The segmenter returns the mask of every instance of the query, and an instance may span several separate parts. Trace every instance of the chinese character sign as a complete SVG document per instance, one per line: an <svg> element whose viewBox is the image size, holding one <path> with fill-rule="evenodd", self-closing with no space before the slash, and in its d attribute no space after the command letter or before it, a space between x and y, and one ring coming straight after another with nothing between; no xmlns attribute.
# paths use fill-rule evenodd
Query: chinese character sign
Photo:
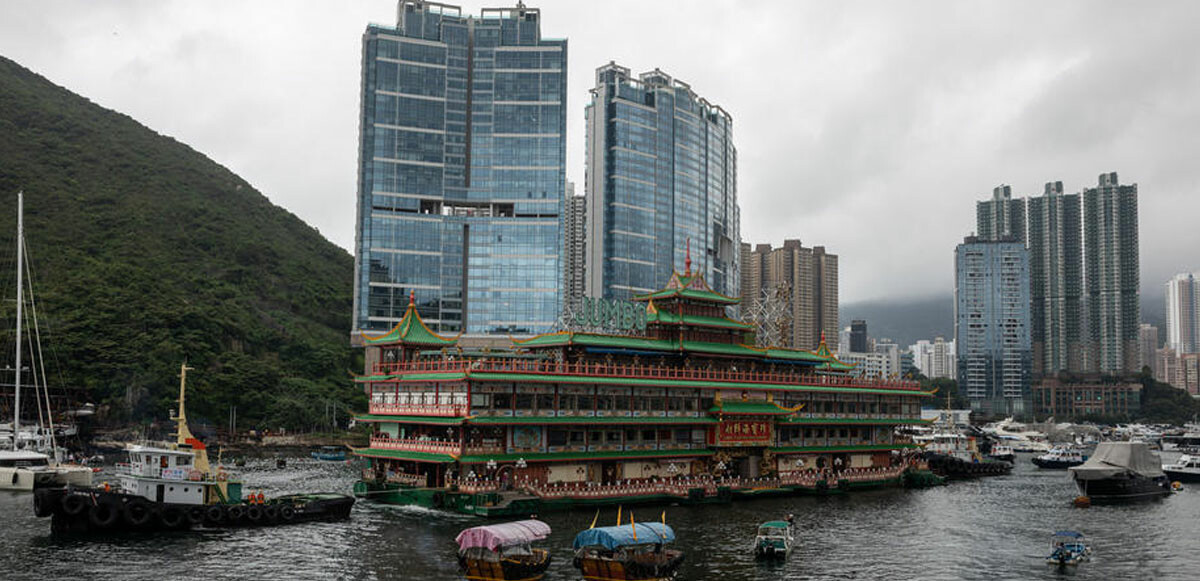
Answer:
<svg viewBox="0 0 1200 581"><path fill-rule="evenodd" d="M718 445L769 445L771 440L771 422L767 420L747 420L726 418L721 421L718 430Z"/></svg>

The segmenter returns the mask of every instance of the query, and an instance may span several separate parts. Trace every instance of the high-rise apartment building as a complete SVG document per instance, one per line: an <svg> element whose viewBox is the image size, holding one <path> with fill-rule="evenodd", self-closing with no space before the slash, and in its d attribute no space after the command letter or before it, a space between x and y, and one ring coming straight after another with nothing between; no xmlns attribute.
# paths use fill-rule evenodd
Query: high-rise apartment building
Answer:
<svg viewBox="0 0 1200 581"><path fill-rule="evenodd" d="M746 309L753 308L756 301L767 300L771 293L763 293L775 288L774 296L785 296L787 301L787 340L783 346L800 349L815 350L824 334L829 342L838 336L838 256L827 253L823 245L805 249L799 240L785 240L782 247L773 249L769 244L741 244L741 282L740 289L744 317Z"/></svg>
<svg viewBox="0 0 1200 581"><path fill-rule="evenodd" d="M737 201L736 178L736 150L733 143L732 119L727 112L696 94L689 85L656 69L634 78L628 69L612 63L597 69L595 86L585 111L587 132L586 165L587 224L586 293L590 296L620 299L657 290L684 261L689 246L694 270L703 274L713 290L731 296L739 294L740 212Z"/></svg>
<svg viewBox="0 0 1200 581"><path fill-rule="evenodd" d="M1100 174L1098 187L1085 189L1083 193L1083 220L1090 344L1095 363L1094 369L1104 373L1138 372L1138 329L1140 313L1138 218L1137 185L1120 185L1117 172Z"/></svg>
<svg viewBox="0 0 1200 581"><path fill-rule="evenodd" d="M865 353L869 352L867 322L864 320L852 320L850 327L850 352L861 353Z"/></svg>
<svg viewBox="0 0 1200 581"><path fill-rule="evenodd" d="M1180 354L1195 353L1200 352L1200 280L1192 273L1183 273L1175 276L1166 283L1166 345Z"/></svg>
<svg viewBox="0 0 1200 581"><path fill-rule="evenodd" d="M975 411L990 414L1023 415L1030 411L1029 403L1031 380L1030 308L1028 251L1020 241L1010 238L1005 241L986 241L969 236L955 250L955 300L957 367L959 389L965 393Z"/></svg>
<svg viewBox="0 0 1200 581"><path fill-rule="evenodd" d="M1081 210L1079 194L1064 194L1062 182L1046 183L1043 197L1029 197L1027 205L1027 239L1030 258L1031 293L1031 328L1033 352L1033 373L1038 376L1054 374L1061 371L1082 371L1086 356L1086 340L1083 329L1083 258L1081 236Z"/></svg>
<svg viewBox="0 0 1200 581"><path fill-rule="evenodd" d="M921 340L910 346L909 350L912 354L915 367L924 375L930 379L941 378L947 378L952 379L956 378L956 363L955 344L953 340L947 342L943 337L939 336L932 341L927 340Z"/></svg>
<svg viewBox="0 0 1200 581"><path fill-rule="evenodd" d="M1011 186L1007 185L1001 185L993 188L993 196L991 200L977 202L976 210L977 220L977 238L982 241L992 241L1014 239L1020 242L1024 243L1026 239L1026 222L1025 203L1023 199L1012 199Z"/></svg>
<svg viewBox="0 0 1200 581"><path fill-rule="evenodd" d="M1157 368L1158 364L1159 335L1158 328L1152 325L1143 323L1139 325L1139 370L1149 366L1152 376L1157 376L1158 372Z"/></svg>
<svg viewBox="0 0 1200 581"><path fill-rule="evenodd" d="M550 330L561 312L562 245L565 180L565 125L567 74L567 41L542 38L539 10L519 4L515 8L484 9L479 17L464 15L459 7L417 0L400 0L396 27L369 25L363 39L354 325L359 330L386 330L399 322L413 292L421 318L438 331L449 332L525 334Z"/></svg>
<svg viewBox="0 0 1200 581"><path fill-rule="evenodd" d="M586 233L586 195L574 195L574 184L568 181L568 194L565 206L563 262L563 296L564 308L571 312L578 306L585 293L586 276L585 265Z"/></svg>

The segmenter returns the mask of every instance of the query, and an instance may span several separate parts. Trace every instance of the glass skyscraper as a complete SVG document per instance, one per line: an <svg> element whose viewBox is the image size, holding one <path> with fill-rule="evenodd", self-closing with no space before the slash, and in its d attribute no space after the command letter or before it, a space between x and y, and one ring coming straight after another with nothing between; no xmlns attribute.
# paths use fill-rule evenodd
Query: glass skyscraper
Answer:
<svg viewBox="0 0 1200 581"><path fill-rule="evenodd" d="M1029 255L1025 245L1014 237L998 240L983 240L970 236L955 250L955 302L958 387L967 396L973 410L987 414L1024 415L1032 411L1029 406L1031 391L1030 283Z"/></svg>
<svg viewBox="0 0 1200 581"><path fill-rule="evenodd" d="M561 248L565 177L565 129L567 41L541 38L539 10L519 5L510 9L484 9L478 17L464 16L459 7L415 0L400 0L396 27L368 26L363 42L354 322L356 329L377 331L392 328L402 317L412 292L423 320L439 332L527 334L551 329L560 311Z"/></svg>
<svg viewBox="0 0 1200 581"><path fill-rule="evenodd" d="M693 270L702 273L714 291L735 297L739 294L740 215L736 187L736 153L732 137L732 119L728 113L695 94L690 86L656 69L633 79L629 69L612 63L599 68L586 112L587 142L586 190L587 202L586 295L619 299L660 289L675 269L682 269L690 241Z"/></svg>

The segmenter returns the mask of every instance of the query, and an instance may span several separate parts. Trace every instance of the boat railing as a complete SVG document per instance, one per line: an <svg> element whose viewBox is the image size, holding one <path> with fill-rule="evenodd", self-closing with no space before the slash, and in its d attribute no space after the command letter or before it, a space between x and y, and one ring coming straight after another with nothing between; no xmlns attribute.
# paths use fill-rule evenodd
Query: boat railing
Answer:
<svg viewBox="0 0 1200 581"><path fill-rule="evenodd" d="M879 379L773 370L713 369L652 365L619 364L603 362L566 362L501 358L459 359L442 359L376 363L373 371L377 375L411 373L505 373L551 375L589 376L612 378L647 379L690 381L711 381L881 389L904 391L915 391L921 389L916 381L893 379Z"/></svg>
<svg viewBox="0 0 1200 581"><path fill-rule="evenodd" d="M370 447L376 449L382 449L414 452L448 454L461 454L461 443L456 440L434 439L391 438L384 435L377 435L370 438Z"/></svg>
<svg viewBox="0 0 1200 581"><path fill-rule="evenodd" d="M370 402L369 407L369 413L376 414L408 415L421 416L455 417L468 416L468 406L464 404L402 404L378 402Z"/></svg>

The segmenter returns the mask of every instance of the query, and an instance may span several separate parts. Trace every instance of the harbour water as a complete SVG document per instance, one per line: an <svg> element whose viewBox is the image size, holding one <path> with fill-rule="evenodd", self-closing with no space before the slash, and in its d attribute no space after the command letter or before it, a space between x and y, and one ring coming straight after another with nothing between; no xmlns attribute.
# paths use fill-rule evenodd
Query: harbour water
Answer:
<svg viewBox="0 0 1200 581"><path fill-rule="evenodd" d="M1043 565L1052 531L1066 528L1085 532L1094 548L1094 557L1072 576L1078 579L1200 579L1200 485L1161 501L1142 505L1078 509L1070 506L1076 490L1064 471L1039 470L1022 454L1012 475L923 490L884 490L840 496L767 499L714 506L664 508L687 558L680 580L870 579L983 580L1014 579L1051 579L1063 576ZM30 494L0 493L0 578L17 580L91 578L112 580L221 579L458 579L453 539L460 529L487 521L421 509L358 503L350 521L269 528L129 536L109 539L82 540L50 536L48 520L33 517ZM249 490L263 490L267 495L320 490L348 491L356 475L354 466L294 458L285 469L275 469L273 460L254 462L239 471ZM798 517L797 549L785 564L755 563L750 548L756 524L790 513ZM544 546L551 549L554 561L546 579L580 579L571 562L570 544L576 532L590 525L594 510L540 514L555 530ZM664 507L633 507L636 520L658 520ZM599 523L612 524L616 509L604 509Z"/></svg>

